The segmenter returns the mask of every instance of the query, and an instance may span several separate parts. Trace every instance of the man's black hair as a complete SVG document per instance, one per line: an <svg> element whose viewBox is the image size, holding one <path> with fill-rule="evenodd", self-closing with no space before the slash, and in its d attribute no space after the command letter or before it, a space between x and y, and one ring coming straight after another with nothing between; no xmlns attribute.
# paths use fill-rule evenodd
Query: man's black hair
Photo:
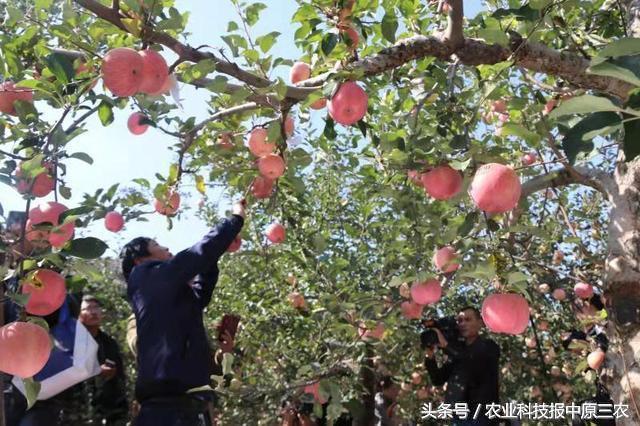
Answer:
<svg viewBox="0 0 640 426"><path fill-rule="evenodd" d="M87 303L95 303L101 307L103 306L101 301L96 297L93 295L89 294L85 294L82 298L82 302Z"/></svg>
<svg viewBox="0 0 640 426"><path fill-rule="evenodd" d="M137 237L124 246L120 253L120 257L122 260L122 271L126 280L128 280L130 274L135 265L135 260L150 255L148 248L151 239L147 237Z"/></svg>
<svg viewBox="0 0 640 426"><path fill-rule="evenodd" d="M395 384L395 381L391 375L385 375L380 379L379 384L380 390L388 389L390 387L394 384Z"/></svg>
<svg viewBox="0 0 640 426"><path fill-rule="evenodd" d="M482 320L482 317L480 312L476 307L471 305L467 305L460 309L459 312L461 312L469 310L473 311L477 319Z"/></svg>

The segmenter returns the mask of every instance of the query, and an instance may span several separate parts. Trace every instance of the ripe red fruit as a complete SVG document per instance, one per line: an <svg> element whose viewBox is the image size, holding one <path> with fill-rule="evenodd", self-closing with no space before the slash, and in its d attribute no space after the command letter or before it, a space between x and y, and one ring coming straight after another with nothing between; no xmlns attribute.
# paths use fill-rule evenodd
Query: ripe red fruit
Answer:
<svg viewBox="0 0 640 426"><path fill-rule="evenodd" d="M587 356L587 362L588 366L594 370L599 370L606 358L605 353L601 348L597 350L592 352Z"/></svg>
<svg viewBox="0 0 640 426"><path fill-rule="evenodd" d="M156 93L163 88L169 75L166 60L157 52L151 49L147 49L142 51L138 52L143 61L142 78L138 91L147 94L152 94Z"/></svg>
<svg viewBox="0 0 640 426"><path fill-rule="evenodd" d="M61 214L67 210L67 207L57 202L45 202L30 210L28 217L26 238L37 247L42 247L50 244L54 247L58 248L63 246L66 242L72 238L75 227L74 222L70 222L60 226L59 218ZM48 223L54 225L50 231L46 230L34 230L32 226Z"/></svg>
<svg viewBox="0 0 640 426"><path fill-rule="evenodd" d="M258 168L261 175L268 179L274 180L283 175L286 167L283 159L280 155L276 154L268 154L261 157L258 161Z"/></svg>
<svg viewBox="0 0 640 426"><path fill-rule="evenodd" d="M491 105L491 111L494 112L498 113L505 114L507 113L507 109L506 102L503 100L495 100Z"/></svg>
<svg viewBox="0 0 640 426"><path fill-rule="evenodd" d="M374 328L367 328L365 324L361 322L358 327L358 333L361 339L364 340L372 339L379 340L383 337L385 330L384 323L378 322Z"/></svg>
<svg viewBox="0 0 640 426"><path fill-rule="evenodd" d="M545 105L542 113L546 116L547 115L556 107L558 101L555 99L550 99Z"/></svg>
<svg viewBox="0 0 640 426"><path fill-rule="evenodd" d="M566 298L566 293L564 289L558 288L552 292L552 295L556 300L561 301L565 300Z"/></svg>
<svg viewBox="0 0 640 426"><path fill-rule="evenodd" d="M503 293L499 294L493 294L484 299L482 306L482 317L484 322L491 331L495 332L515 335L523 333L527 328L529 321L529 306L525 298L519 294L511 293Z"/></svg>
<svg viewBox="0 0 640 426"><path fill-rule="evenodd" d="M427 172L421 175L421 181L427 194L438 200L447 200L453 197L459 193L462 187L462 183L463 179L460 173L447 165L443 165L434 168Z"/></svg>
<svg viewBox="0 0 640 426"><path fill-rule="evenodd" d="M319 388L319 382L313 383L315 384L305 386L304 391L304 393L312 394L314 396L314 400L320 404L325 404L328 400L320 395Z"/></svg>
<svg viewBox="0 0 640 426"><path fill-rule="evenodd" d="M265 233L267 237L272 243L277 244L281 243L285 240L286 234L286 230L281 224L277 223L273 223L267 227Z"/></svg>
<svg viewBox="0 0 640 426"><path fill-rule="evenodd" d="M411 288L411 297L414 302L421 305L425 305L434 303L440 300L442 293L442 289L440 283L437 279L431 279L421 283L416 281Z"/></svg>
<svg viewBox="0 0 640 426"><path fill-rule="evenodd" d="M339 25L340 33L345 35L345 37L349 42L349 50L355 50L359 43L360 38L359 34L355 28L351 25Z"/></svg>
<svg viewBox="0 0 640 426"><path fill-rule="evenodd" d="M408 319L419 319L422 317L422 313L424 306L413 302L406 301L401 304L401 311L403 316Z"/></svg>
<svg viewBox="0 0 640 426"><path fill-rule="evenodd" d="M17 87L15 85L12 81L6 81L0 85L0 112L11 115L17 115L15 108L14 102L19 100L33 103L33 92L29 89Z"/></svg>
<svg viewBox="0 0 640 426"><path fill-rule="evenodd" d="M285 130L285 134L289 137L294 133L295 127L295 122L293 118L289 115L286 116L284 126Z"/></svg>
<svg viewBox="0 0 640 426"><path fill-rule="evenodd" d="M127 122L127 125L130 132L135 135L139 135L145 133L150 125L146 124L143 124L143 120L145 120L148 118L145 115L139 112L134 112L136 113L131 114Z"/></svg>
<svg viewBox="0 0 640 426"><path fill-rule="evenodd" d="M501 164L495 163L491 163L481 166L477 171L470 186L470 194L476 206L480 209L488 213L503 213L511 210L517 206L521 193L521 186L520 181L515 171L511 168Z"/></svg>
<svg viewBox="0 0 640 426"><path fill-rule="evenodd" d="M295 62L290 71L290 79L292 84L295 84L301 81L309 79L311 73L311 69L309 65L303 62Z"/></svg>
<svg viewBox="0 0 640 426"><path fill-rule="evenodd" d="M171 191L161 199L154 199L154 207L157 212L163 215L170 216L174 216L177 212L179 208L181 199L179 192Z"/></svg>
<svg viewBox="0 0 640 426"><path fill-rule="evenodd" d="M536 163L537 159L537 155L532 152L530 153L524 154L521 158L522 165L529 166L533 164Z"/></svg>
<svg viewBox="0 0 640 426"><path fill-rule="evenodd" d="M415 185L423 187L423 183L421 177L421 173L416 170L408 170L407 173L408 178L409 178Z"/></svg>
<svg viewBox="0 0 640 426"><path fill-rule="evenodd" d="M359 121L366 115L368 104L368 94L358 85L351 80L341 84L338 90L333 97L328 103L328 111L333 120L340 124L349 126Z"/></svg>
<svg viewBox="0 0 640 426"><path fill-rule="evenodd" d="M303 295L297 292L293 292L288 295L288 299L291 305L296 309L303 309L306 307L306 303Z"/></svg>
<svg viewBox="0 0 640 426"><path fill-rule="evenodd" d="M266 178L262 176L257 176L254 180L251 187L252 194L259 199L266 198L270 197L273 189L274 181L270 179Z"/></svg>
<svg viewBox="0 0 640 426"><path fill-rule="evenodd" d="M251 133L249 138L248 145L250 152L257 157L261 157L268 154L272 153L276 147L275 143L271 143L268 139L268 131L263 128L255 128Z"/></svg>
<svg viewBox="0 0 640 426"><path fill-rule="evenodd" d="M238 234L238 237L237 235L229 246L227 250L227 252L231 252L229 253L235 252L239 250L242 244L242 240L240 236Z"/></svg>
<svg viewBox="0 0 640 426"><path fill-rule="evenodd" d="M58 273L54 271L46 269L39 269L32 273L22 284L22 294L29 294L29 298L26 306L26 310L29 314L41 316L49 315L62 306L66 293L65 279Z"/></svg>
<svg viewBox="0 0 640 426"><path fill-rule="evenodd" d="M444 273L450 273L455 271L461 266L457 261L457 255L454 248L451 246L446 246L437 250L434 254L432 260L437 270L438 270Z"/></svg>
<svg viewBox="0 0 640 426"><path fill-rule="evenodd" d="M119 232L124 226L124 220L123 216L119 213L114 211L110 211L105 215L104 222L106 229L112 232Z"/></svg>
<svg viewBox="0 0 640 426"><path fill-rule="evenodd" d="M234 146L233 140L231 134L227 133L222 133L224 134L219 135L217 139L217 144L220 148L225 149L232 149Z"/></svg>
<svg viewBox="0 0 640 426"><path fill-rule="evenodd" d="M315 110L319 110L325 108L327 104L327 102L326 98L323 98L319 99L310 105L310 108Z"/></svg>
<svg viewBox="0 0 640 426"><path fill-rule="evenodd" d="M103 81L108 90L116 96L121 97L131 96L137 93L143 80L143 72L144 62L142 57L134 49L121 47L110 50L103 59L102 68Z"/></svg>
<svg viewBox="0 0 640 426"><path fill-rule="evenodd" d="M38 373L44 366L48 360L51 350L51 341L47 332L45 329L32 323L22 322L12 322L0 328L0 371L23 378L31 377Z"/></svg>
<svg viewBox="0 0 640 426"><path fill-rule="evenodd" d="M590 284L582 282L581 283L577 283L574 287L574 292L579 298L584 299L588 299L592 297L594 292L593 293L593 288Z"/></svg>
<svg viewBox="0 0 640 426"><path fill-rule="evenodd" d="M50 175L52 166L48 163L43 166L49 170L39 174L32 180L23 178L23 174L21 166L15 171L16 183L16 189L22 194L29 192L35 197L44 197L54 190L55 182L51 174Z"/></svg>

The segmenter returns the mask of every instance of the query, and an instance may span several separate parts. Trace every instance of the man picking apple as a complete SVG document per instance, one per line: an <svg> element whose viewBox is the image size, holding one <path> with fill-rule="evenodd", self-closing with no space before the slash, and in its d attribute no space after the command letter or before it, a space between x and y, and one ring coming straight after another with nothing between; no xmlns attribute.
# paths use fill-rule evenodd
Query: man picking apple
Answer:
<svg viewBox="0 0 640 426"><path fill-rule="evenodd" d="M149 238L139 237L126 244L121 253L123 274L128 283L127 296L135 315L137 332L137 357L138 375L135 388L135 395L141 406L140 411L134 422L134 426L189 426L203 424L207 401L213 397L209 392L192 392L209 384L211 354L203 322L203 311L209 303L219 274L217 263L219 259L239 233L244 223L246 201L242 200L234 205L231 218L224 219L213 228L197 244L174 255L166 248Z"/></svg>

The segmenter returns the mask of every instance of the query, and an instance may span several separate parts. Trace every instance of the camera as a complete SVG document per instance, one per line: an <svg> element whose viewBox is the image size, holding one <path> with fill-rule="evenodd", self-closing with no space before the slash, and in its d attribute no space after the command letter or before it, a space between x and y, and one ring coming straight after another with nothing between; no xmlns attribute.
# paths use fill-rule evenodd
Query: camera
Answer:
<svg viewBox="0 0 640 426"><path fill-rule="evenodd" d="M431 328L436 328L440 330L448 343L453 344L457 343L461 338L458 328L456 318L452 316L449 316L438 319L431 319L423 321L423 326L428 328L422 332L420 336L422 349L435 346L438 344L438 338L436 332Z"/></svg>

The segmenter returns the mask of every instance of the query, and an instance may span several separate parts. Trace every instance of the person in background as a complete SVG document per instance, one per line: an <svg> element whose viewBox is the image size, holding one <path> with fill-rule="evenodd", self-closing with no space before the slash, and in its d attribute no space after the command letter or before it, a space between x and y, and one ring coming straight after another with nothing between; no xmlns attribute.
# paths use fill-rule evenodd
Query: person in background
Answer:
<svg viewBox="0 0 640 426"><path fill-rule="evenodd" d="M91 416L93 424L113 426L124 426L128 419L128 405L126 393L126 381L125 368L118 343L101 329L104 316L102 306L98 299L90 295L84 295L82 299L79 320L88 330L98 344L98 358L101 368L100 375L83 383L86 394L90 399Z"/></svg>
<svg viewBox="0 0 640 426"><path fill-rule="evenodd" d="M395 409L397 405L397 398L401 387L396 383L394 381L392 377L387 375L382 378L379 383L379 391L375 396L375 412L376 426L393 426L401 424L401 422L395 415Z"/></svg>
<svg viewBox="0 0 640 426"><path fill-rule="evenodd" d="M445 403L466 403L469 410L469 416L465 419L456 419L454 425L476 425L481 426L493 424L497 424L497 420L491 423L485 415L487 403L499 403L499 366L500 350L498 345L491 339L479 336L484 324L479 311L474 306L467 306L459 311L457 319L457 327L463 342L448 342L440 330L434 328L438 338L438 347L443 349L449 358L440 367L434 358L435 348L429 346L426 350L424 363L432 382L436 387L447 383L445 398ZM482 405L479 418L473 419L474 414L479 404Z"/></svg>

